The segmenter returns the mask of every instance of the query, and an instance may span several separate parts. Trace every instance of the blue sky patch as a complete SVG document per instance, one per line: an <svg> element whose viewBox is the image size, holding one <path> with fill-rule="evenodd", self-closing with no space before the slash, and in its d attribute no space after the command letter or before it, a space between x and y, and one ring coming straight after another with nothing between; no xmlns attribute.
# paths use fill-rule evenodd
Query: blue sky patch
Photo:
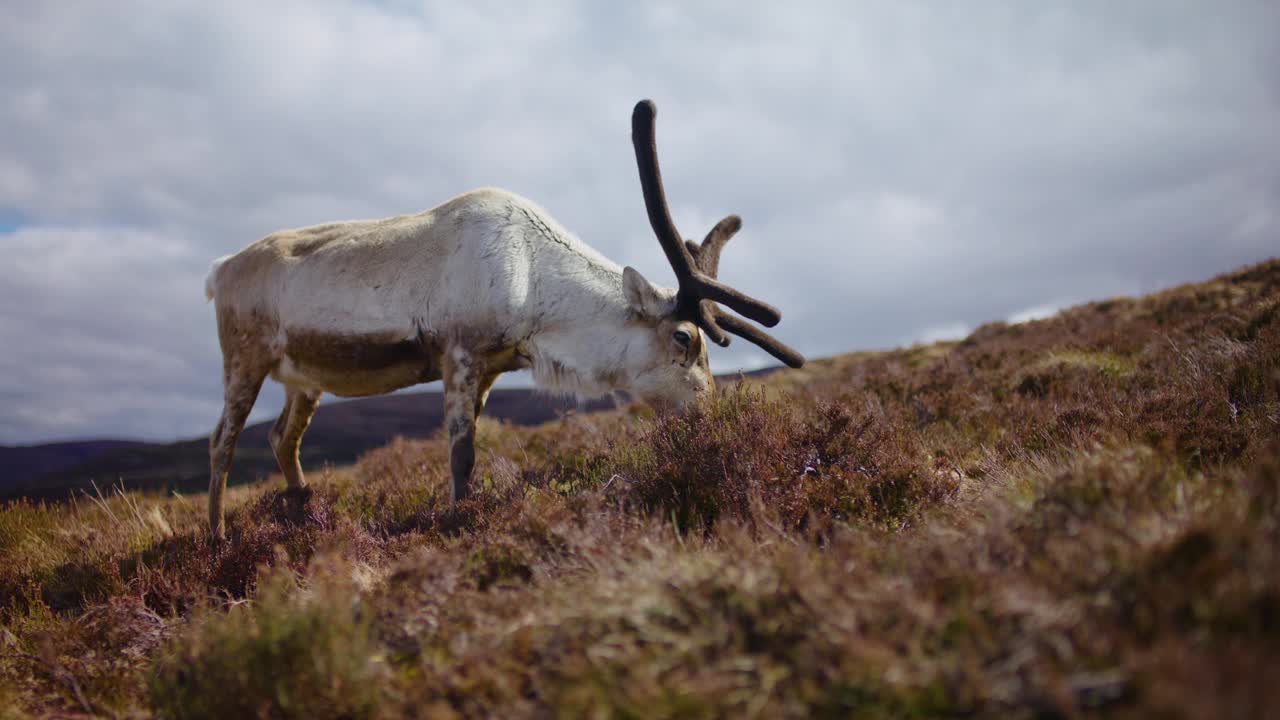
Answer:
<svg viewBox="0 0 1280 720"><path fill-rule="evenodd" d="M16 210L5 208L0 208L0 234L6 234L14 231L24 224L22 215Z"/></svg>

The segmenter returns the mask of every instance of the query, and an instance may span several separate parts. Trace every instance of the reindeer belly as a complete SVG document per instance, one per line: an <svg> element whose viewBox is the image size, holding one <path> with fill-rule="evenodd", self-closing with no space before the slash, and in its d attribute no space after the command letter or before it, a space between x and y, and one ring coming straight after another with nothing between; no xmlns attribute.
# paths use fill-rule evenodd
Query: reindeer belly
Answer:
<svg viewBox="0 0 1280 720"><path fill-rule="evenodd" d="M389 332L350 334L294 329L286 331L283 356L272 375L275 379L287 385L316 388L339 396L360 396L380 394L441 378L440 347L427 336L409 338L403 333Z"/></svg>

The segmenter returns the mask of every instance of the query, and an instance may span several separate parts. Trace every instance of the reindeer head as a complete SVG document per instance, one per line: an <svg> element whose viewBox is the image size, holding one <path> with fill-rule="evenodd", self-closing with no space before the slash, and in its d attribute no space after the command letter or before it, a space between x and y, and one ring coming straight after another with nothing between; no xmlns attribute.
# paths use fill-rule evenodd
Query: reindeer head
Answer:
<svg viewBox="0 0 1280 720"><path fill-rule="evenodd" d="M675 291L654 286L632 267L624 268L624 290L633 312L656 331L656 357L651 369L638 375L634 387L644 400L660 408L678 408L713 390L714 384L708 365L705 338L721 346L729 346L728 332L752 342L790 367L799 368L805 363L802 356L745 319L722 309L717 302L769 328L781 320L780 311L717 280L720 253L727 242L741 227L741 220L735 215L727 216L715 225L700 244L683 240L675 227L668 209L657 159L655 127L656 105L645 99L634 107L632 122L632 137L649 221L677 277L678 287Z"/></svg>

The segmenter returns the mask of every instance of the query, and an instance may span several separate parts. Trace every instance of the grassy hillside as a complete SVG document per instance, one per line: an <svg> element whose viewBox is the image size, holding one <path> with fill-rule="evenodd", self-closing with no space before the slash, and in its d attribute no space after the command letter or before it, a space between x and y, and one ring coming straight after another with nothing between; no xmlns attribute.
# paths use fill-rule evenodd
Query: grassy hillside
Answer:
<svg viewBox="0 0 1280 720"><path fill-rule="evenodd" d="M1100 301L1036 323L984 326L963 342L834 358L738 387L683 418L655 419L640 409L569 418L533 428L483 424L476 498L447 507L445 447L439 440L393 442L346 468L313 474L317 489L302 510L282 502L279 480L235 489L227 544L214 549L204 542L203 498L119 495L55 507L17 503L0 512L0 718L76 714L193 717L1069 717L1265 718L1280 702L1280 405L1280 261L1144 298Z"/></svg>

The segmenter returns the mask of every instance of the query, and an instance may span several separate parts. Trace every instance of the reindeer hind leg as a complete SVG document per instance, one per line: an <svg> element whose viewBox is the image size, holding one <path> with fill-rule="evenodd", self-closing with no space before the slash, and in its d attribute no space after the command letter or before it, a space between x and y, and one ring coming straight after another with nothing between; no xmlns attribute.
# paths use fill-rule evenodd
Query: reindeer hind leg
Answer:
<svg viewBox="0 0 1280 720"><path fill-rule="evenodd" d="M227 361L224 368L224 407L222 415L210 439L209 517L211 537L216 541L225 537L225 527L224 498L228 474L238 438L252 409L267 373L265 369L247 367Z"/></svg>
<svg viewBox="0 0 1280 720"><path fill-rule="evenodd" d="M317 408L320 396L320 392L287 388L285 407L272 429L269 438L270 444L281 471L286 480L287 488L291 491L300 492L308 486L301 467L299 454L302 438Z"/></svg>

